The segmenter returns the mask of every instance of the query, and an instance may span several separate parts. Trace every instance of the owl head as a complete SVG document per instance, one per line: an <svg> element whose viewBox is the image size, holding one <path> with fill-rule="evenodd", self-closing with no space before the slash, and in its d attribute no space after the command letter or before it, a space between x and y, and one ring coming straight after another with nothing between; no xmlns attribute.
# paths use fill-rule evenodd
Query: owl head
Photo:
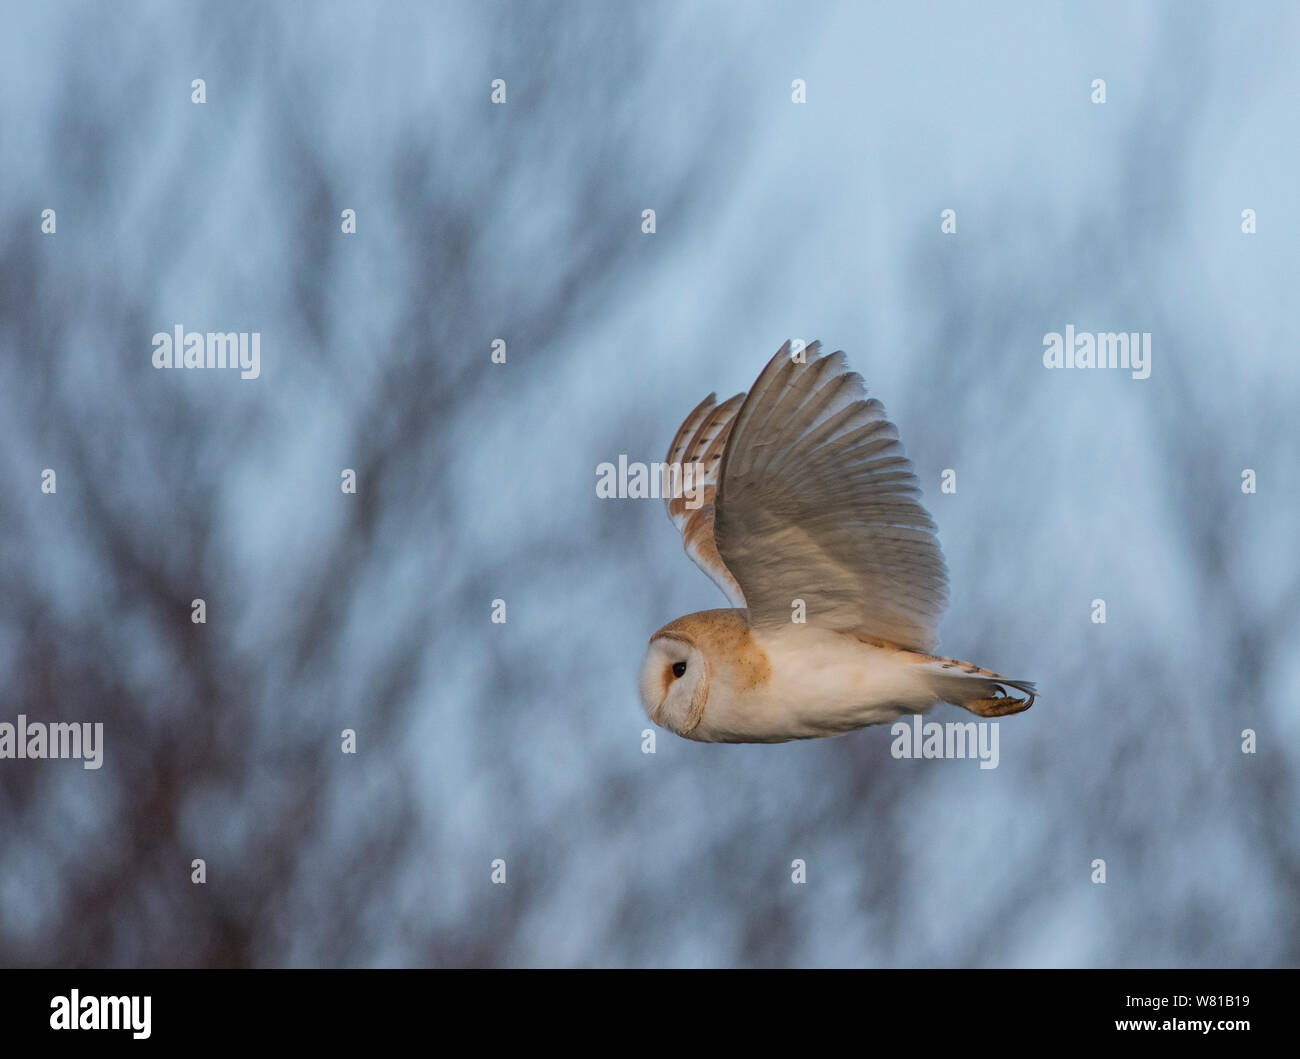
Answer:
<svg viewBox="0 0 1300 1059"><path fill-rule="evenodd" d="M705 653L689 634L665 628L656 633L650 640L642 665L639 678L640 695L644 709L653 722L682 736L689 737L699 724L708 699L711 667Z"/></svg>
<svg viewBox="0 0 1300 1059"><path fill-rule="evenodd" d="M765 654L752 641L746 609L737 608L706 611L684 616L658 630L650 640L638 680L643 705L651 720L681 736L702 741L717 740L716 721L726 716L737 694L759 688L766 680L770 670ZM701 725L707 707L714 722Z"/></svg>

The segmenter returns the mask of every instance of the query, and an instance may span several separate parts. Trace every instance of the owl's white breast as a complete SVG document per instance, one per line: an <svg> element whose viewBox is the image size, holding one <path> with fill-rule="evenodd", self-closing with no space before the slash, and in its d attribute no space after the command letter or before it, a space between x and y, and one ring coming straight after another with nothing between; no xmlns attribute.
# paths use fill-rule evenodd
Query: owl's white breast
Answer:
<svg viewBox="0 0 1300 1059"><path fill-rule="evenodd" d="M826 736L873 724L889 723L905 714L927 709L937 702L920 669L901 652L861 642L852 636L813 626L794 623L751 630L752 639L767 657L771 673L759 687L733 692L713 687L700 724L693 738L718 741L778 741Z"/></svg>

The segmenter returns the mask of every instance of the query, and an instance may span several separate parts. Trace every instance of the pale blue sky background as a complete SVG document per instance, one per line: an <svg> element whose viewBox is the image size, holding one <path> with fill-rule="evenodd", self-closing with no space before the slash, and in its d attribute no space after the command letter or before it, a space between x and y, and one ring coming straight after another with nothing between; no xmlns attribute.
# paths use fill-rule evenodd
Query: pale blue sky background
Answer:
<svg viewBox="0 0 1300 1059"><path fill-rule="evenodd" d="M1051 966L1291 964L1300 963L1297 650L1296 209L1299 16L1287 4L590 4L4 4L0 51L0 580L0 717L103 720L106 765L93 773L66 762L0 762L0 961L9 964L143 965ZM951 569L942 650L1040 684L1040 703L1001 725L1000 766L891 760L887 729L776 747L701 747L660 732L656 755L642 755L635 675L648 635L675 616L725 603L688 561L658 503L596 499L595 466L606 459L660 459L680 419L708 391L739 392L790 335L841 347L902 431ZM174 327L262 332L262 378L154 371L149 336ZM1153 332L1153 376L1045 371L1041 338L1070 324L1082 330ZM39 494L42 468L58 469L58 497ZM358 756L338 753L341 728L358 730ZM208 860L207 887L188 883L191 858ZM342 467L360 472L356 498L339 493ZM193 597L208 600L208 625L189 624ZM507 106L487 102L494 77L508 82ZM507 859L508 886L488 883L495 857ZM1259 754L1241 754L1241 729L1258 731ZM958 471L958 493L939 494L942 469ZM339 233L342 209L357 210L357 235ZM508 365L488 362L496 337L508 341ZM45 207L58 210L57 235L39 233ZM1241 234L1241 209L1257 210L1258 234ZM808 884L790 884L792 859L808 862ZM496 597L509 602L505 627L488 621ZM658 233L640 234L642 209L657 210ZM1258 472L1258 494L1240 493L1244 467ZM944 208L957 210L958 234L940 234ZM1089 882L1094 858L1107 860L1107 885ZM792 79L807 80L807 104L790 103ZM207 103L190 103L192 78L206 79Z"/></svg>

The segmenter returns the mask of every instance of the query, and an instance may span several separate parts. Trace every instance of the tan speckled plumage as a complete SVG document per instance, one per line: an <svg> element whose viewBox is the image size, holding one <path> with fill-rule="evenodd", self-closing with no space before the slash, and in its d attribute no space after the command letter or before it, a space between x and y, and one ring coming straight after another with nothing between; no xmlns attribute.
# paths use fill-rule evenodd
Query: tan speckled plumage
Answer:
<svg viewBox="0 0 1300 1059"><path fill-rule="evenodd" d="M670 518L683 536L684 547L689 557L717 583L732 604L738 608L746 605L740 586L726 566L717 550L714 533L716 489L723 454L735 417L744 399L744 394L735 395L720 405L716 405L716 394L711 394L688 415L670 446L665 461L667 468L698 465L704 470L694 483L696 495L689 500L682 489L664 489L663 494ZM692 499L699 501L693 509L688 505Z"/></svg>

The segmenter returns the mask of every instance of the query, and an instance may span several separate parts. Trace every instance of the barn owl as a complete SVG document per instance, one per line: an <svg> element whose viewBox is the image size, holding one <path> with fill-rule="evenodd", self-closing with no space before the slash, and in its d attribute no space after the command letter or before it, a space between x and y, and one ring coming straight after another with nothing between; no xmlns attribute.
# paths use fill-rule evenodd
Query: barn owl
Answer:
<svg viewBox="0 0 1300 1059"><path fill-rule="evenodd" d="M721 588L733 607L690 614L665 625L652 636L638 677L642 702L651 721L691 740L714 742L773 742L829 736L951 703L986 718L1014 714L1032 707L1037 689L966 662L932 654L948 580L933 523L919 501L919 483L879 400L867 398L861 376L848 370L843 352L821 355L819 342L793 354L787 341L748 391L719 404L712 393L689 414L671 443L664 469L693 465L701 472L693 490L678 485L663 492L670 517L682 534L687 555Z"/></svg>

